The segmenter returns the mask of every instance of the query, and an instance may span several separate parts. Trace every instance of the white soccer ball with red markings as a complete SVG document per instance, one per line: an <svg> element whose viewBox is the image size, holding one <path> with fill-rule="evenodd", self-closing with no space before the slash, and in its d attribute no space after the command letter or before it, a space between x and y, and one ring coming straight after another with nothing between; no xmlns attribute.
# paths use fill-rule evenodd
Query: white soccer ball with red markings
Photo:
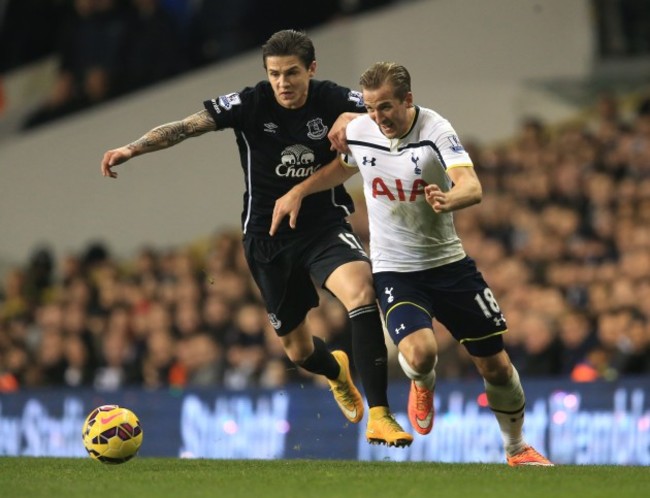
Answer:
<svg viewBox="0 0 650 498"><path fill-rule="evenodd" d="M117 405L102 405L91 411L84 423L82 430L83 443L91 458L106 464L120 464L128 461L136 455L142 443L143 433L139 420L133 412Z"/></svg>

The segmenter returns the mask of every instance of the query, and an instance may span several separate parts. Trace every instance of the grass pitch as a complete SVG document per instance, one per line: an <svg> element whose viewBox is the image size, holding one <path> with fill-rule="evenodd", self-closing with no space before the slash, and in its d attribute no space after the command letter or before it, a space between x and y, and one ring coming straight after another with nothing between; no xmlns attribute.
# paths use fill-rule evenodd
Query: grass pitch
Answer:
<svg viewBox="0 0 650 498"><path fill-rule="evenodd" d="M586 466L559 466L552 468L511 468L504 464L461 464L374 462L317 460L189 460L165 458L136 458L126 464L111 466L85 459L5 457L0 459L0 495L9 498L53 497L86 498L93 496L118 496L122 498L206 497L215 498L396 498L461 497L502 498L510 496L527 497L587 497L620 498L645 496L650 488L650 467Z"/></svg>

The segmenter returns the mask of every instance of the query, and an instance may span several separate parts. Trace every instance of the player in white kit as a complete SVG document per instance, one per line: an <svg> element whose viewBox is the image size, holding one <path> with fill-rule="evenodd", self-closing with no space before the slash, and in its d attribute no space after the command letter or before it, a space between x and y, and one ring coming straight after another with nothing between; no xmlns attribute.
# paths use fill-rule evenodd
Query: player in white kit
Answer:
<svg viewBox="0 0 650 498"><path fill-rule="evenodd" d="M271 231L288 215L290 227L295 225L303 197L339 184L358 172L362 174L370 228L370 251L376 290L388 332L399 350L399 362L411 382L408 405L409 420L418 433L427 434L432 430L434 418L433 394L436 378L437 347L432 322L434 317L447 327L456 340L465 346L484 381L488 402L500 426L508 465L553 466L551 462L525 442L522 432L525 408L525 396L518 374L505 350L502 336L507 330L506 321L493 294L472 259L466 255L454 227L452 211L481 202L482 189L471 160L450 123L435 111L414 105L410 76L404 66L382 61L370 67L360 78L367 114L353 120L347 127L347 152L340 161L320 169L276 202Z"/></svg>

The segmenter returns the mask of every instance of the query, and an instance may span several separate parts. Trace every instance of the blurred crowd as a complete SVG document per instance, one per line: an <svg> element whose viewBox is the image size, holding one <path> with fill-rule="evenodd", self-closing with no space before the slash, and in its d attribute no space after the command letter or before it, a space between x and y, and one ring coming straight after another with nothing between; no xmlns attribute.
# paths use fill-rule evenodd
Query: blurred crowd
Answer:
<svg viewBox="0 0 650 498"><path fill-rule="evenodd" d="M650 100L640 102L629 114L622 113L616 96L604 92L589 119L552 128L537 119L526 119L511 142L493 145L465 144L473 158L484 189L483 203L456 213L456 225L469 255L476 259L507 318L506 347L523 377L552 376L582 382L650 374ZM98 389L114 389L127 385L141 385L148 388L214 386L238 389L253 387L275 388L293 382L317 382L288 363L244 262L240 231L222 229L204 241L176 249L143 248L133 260L116 259L101 241L76 254L56 255L46 248L37 249L23 266L6 273L0 289L0 391L39 386L92 386ZM349 321L344 308L326 292L321 293L321 305L310 313L307 322L313 334L322 337L330 347L350 351ZM462 347L458 346L441 324L435 326L440 348L438 372L440 380L472 378L477 375ZM350 219L357 233L367 242L368 232L363 200L357 199L358 212ZM403 378L390 343L391 376Z"/></svg>
<svg viewBox="0 0 650 498"><path fill-rule="evenodd" d="M121 261L111 256L104 243L94 243L80 254L70 254L57 261L51 251L41 248L34 253L25 267L11 270L5 278L0 296L0 391L33 386L89 386L110 391L130 384L148 387L223 386L230 389L254 387L278 387L293 381L312 382L311 376L302 374L289 363L262 304L244 261L239 230L223 230L208 241L185 248L163 251L144 247L133 261ZM323 293L323 304L309 315L309 326L332 347L349 350L348 319L344 307Z"/></svg>
<svg viewBox="0 0 650 498"><path fill-rule="evenodd" d="M502 146L478 148L472 152L484 189L484 201L476 207L457 213L456 223L467 250L477 261L506 315L509 331L505 336L508 351L523 376L560 375L578 381L611 380L623 375L641 375L650 373L650 100L641 100L626 117L615 95L604 91L598 98L590 118L550 130L539 120L529 119L522 123L519 135L512 143ZM462 375L467 366L443 353L442 359L451 374Z"/></svg>
<svg viewBox="0 0 650 498"><path fill-rule="evenodd" d="M47 98L28 113L21 127L28 130L72 113L166 80L202 66L224 60L251 49L260 47L272 33L288 27L307 29L348 16L406 0L320 0L316 2L301 0L283 0L279 3L266 0L0 0L0 84L3 75L32 62L53 56L59 64ZM650 3L646 0L591 0L592 19L599 57L604 60L640 56L647 57L650 52ZM0 86L0 110L3 97Z"/></svg>
<svg viewBox="0 0 650 498"><path fill-rule="evenodd" d="M299 0L282 0L281 5L267 0L0 0L0 75L46 56L55 56L58 63L57 74L47 100L26 118L22 128L29 129L88 107L165 80L201 66L223 60L249 49L261 46L273 32L289 27L308 29L337 18L385 5L398 0L321 0L314 2Z"/></svg>

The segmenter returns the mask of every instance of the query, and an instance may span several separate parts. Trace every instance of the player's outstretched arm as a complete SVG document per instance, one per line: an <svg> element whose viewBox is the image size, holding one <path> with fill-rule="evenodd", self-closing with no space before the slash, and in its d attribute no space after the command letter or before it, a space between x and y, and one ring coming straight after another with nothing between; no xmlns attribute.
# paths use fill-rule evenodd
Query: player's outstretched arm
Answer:
<svg viewBox="0 0 650 498"><path fill-rule="evenodd" d="M289 215L289 224L291 228L295 228L298 214L300 209L303 198L313 193L333 188L343 183L359 170L345 165L337 158L321 168L309 177L300 183L296 185L283 196L276 200L272 217L271 227L268 233L272 236L276 233L278 226L285 216Z"/></svg>
<svg viewBox="0 0 650 498"><path fill-rule="evenodd" d="M185 118L185 119L164 124L154 128L137 140L127 145L107 151L104 155L101 164L102 175L106 177L117 178L117 174L112 168L123 163L136 156L170 147L179 143L187 138L198 136L216 129L216 124L206 109Z"/></svg>

